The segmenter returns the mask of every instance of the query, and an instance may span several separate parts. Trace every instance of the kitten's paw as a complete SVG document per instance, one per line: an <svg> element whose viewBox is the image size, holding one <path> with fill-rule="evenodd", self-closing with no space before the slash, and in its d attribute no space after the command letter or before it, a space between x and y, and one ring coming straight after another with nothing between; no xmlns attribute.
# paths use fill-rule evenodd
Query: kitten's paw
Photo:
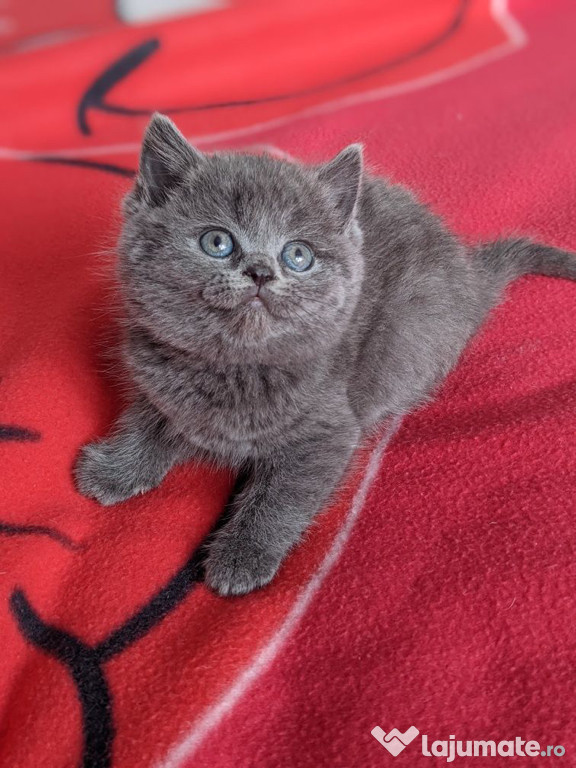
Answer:
<svg viewBox="0 0 576 768"><path fill-rule="evenodd" d="M144 493L154 487L158 483L147 481L137 473L137 462L133 461L127 466L126 456L121 456L111 442L91 443L83 447L74 469L74 473L77 489L82 495L96 500L106 507L126 500L136 495Z"/></svg>
<svg viewBox="0 0 576 768"><path fill-rule="evenodd" d="M271 553L260 545L247 538L224 536L217 536L211 546L205 565L205 581L209 587L222 596L230 596L243 595L266 585L274 578L282 560L275 554Z"/></svg>

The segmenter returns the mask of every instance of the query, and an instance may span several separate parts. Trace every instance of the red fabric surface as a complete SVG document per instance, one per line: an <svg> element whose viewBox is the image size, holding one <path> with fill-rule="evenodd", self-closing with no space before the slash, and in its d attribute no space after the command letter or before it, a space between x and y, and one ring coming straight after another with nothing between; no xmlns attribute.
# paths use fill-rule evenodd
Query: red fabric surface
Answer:
<svg viewBox="0 0 576 768"><path fill-rule="evenodd" d="M575 519L576 285L544 278L526 278L515 284L431 406L406 418L373 479L369 463L374 444L361 453L344 489L267 590L225 601L192 582L185 563L215 521L230 489L231 477L196 465L178 469L153 493L107 510L77 495L70 472L78 447L109 429L124 400L115 351L118 330L111 273L120 199L127 188L148 108L164 108L203 149L266 148L312 161L328 158L347 143L362 140L372 169L410 185L468 239L522 232L576 251L576 85L574 55L576 8L567 0L518 0L510 3L444 0L232 1L221 10L145 26L122 26L109 3L92 3L90 12L60 0L49 16L28 2L18 9L19 30L0 51L0 233L0 468L0 764L1 768L277 766L419 766L446 762L421 755L419 738L395 759L371 736L371 728L415 727L433 739L532 739L567 750L564 758L457 758L463 765L575 764ZM145 58L112 84L103 101L82 99L108 66L149 42ZM78 39L51 45L35 36L81 25L85 31ZM155 619L135 630L129 619L148 605Z"/></svg>

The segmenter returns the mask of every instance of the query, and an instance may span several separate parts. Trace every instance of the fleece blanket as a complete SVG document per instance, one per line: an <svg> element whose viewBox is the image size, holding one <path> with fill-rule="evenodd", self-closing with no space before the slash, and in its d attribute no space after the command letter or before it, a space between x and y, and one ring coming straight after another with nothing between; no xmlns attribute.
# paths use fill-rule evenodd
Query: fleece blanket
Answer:
<svg viewBox="0 0 576 768"><path fill-rule="evenodd" d="M161 109L205 152L229 148L321 161L351 142L363 141L370 168L409 185L467 240L519 232L576 250L576 6L569 0L237 0L162 2L22 2L0 5L0 473L0 767L5 768L287 768L423 766L453 762L466 766L576 765L576 502L576 422L575 283L531 276L516 282L430 406L407 417L395 433L391 424L360 452L343 488L268 588L245 597L223 600L200 583L199 546L221 512L233 478L200 464L179 468L155 491L107 510L79 496L70 475L79 446L106 433L127 398L117 357L118 319L114 294L114 243L119 229L119 204L136 169L139 140L151 111Z"/></svg>

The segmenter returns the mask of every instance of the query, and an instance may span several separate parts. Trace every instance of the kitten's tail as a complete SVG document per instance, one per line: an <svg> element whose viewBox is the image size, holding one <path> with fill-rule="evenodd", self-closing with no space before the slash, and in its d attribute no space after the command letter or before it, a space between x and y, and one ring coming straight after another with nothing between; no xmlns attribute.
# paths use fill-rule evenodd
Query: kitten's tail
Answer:
<svg viewBox="0 0 576 768"><path fill-rule="evenodd" d="M523 238L517 239L504 239L481 245L476 248L474 255L475 261L485 274L489 286L498 292L504 288L510 282L523 275L530 274L550 276L576 280L576 254L553 247L539 244Z"/></svg>

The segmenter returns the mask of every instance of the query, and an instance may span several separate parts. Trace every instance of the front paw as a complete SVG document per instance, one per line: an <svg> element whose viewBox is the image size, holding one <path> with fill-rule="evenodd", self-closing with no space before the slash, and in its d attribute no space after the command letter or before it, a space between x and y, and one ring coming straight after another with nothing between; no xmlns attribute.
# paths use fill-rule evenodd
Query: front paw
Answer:
<svg viewBox="0 0 576 768"><path fill-rule="evenodd" d="M209 553L205 565L205 580L209 587L223 596L243 595L268 584L274 577L281 562L281 558L247 536L232 536L224 532L215 538L209 549Z"/></svg>
<svg viewBox="0 0 576 768"><path fill-rule="evenodd" d="M130 460L119 452L112 442L90 443L83 448L77 461L74 471L77 489L82 495L96 500L105 506L109 506L150 490L157 484L139 475L137 460Z"/></svg>

